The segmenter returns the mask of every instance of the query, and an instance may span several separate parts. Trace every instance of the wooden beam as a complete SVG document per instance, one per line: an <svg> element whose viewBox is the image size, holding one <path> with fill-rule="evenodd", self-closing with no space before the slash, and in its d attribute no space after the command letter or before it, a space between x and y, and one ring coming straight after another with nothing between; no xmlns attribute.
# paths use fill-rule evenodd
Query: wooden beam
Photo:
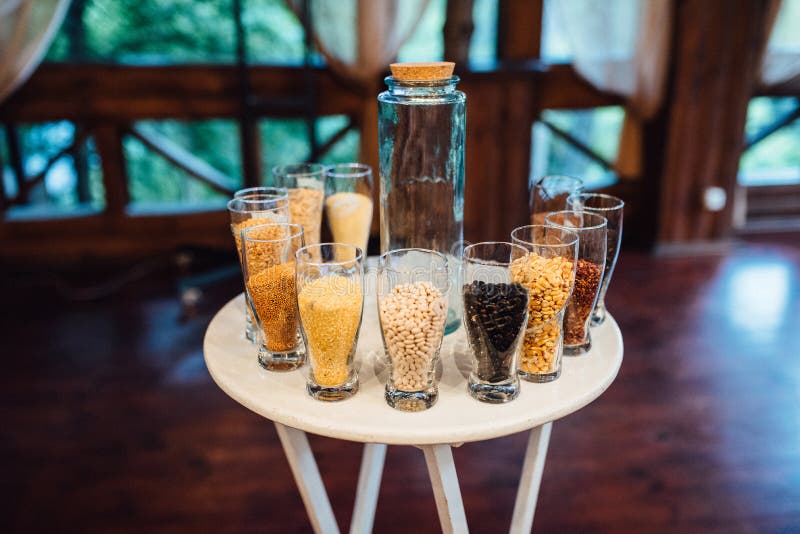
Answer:
<svg viewBox="0 0 800 534"><path fill-rule="evenodd" d="M166 214L130 216L116 220L111 225L107 216L101 213L79 217L64 217L45 219L18 218L5 220L0 226L0 258L5 260L14 259L34 262L41 261L54 262L59 264L72 262L87 257L107 257L128 258L172 251L185 246L197 246L233 250L227 211L221 208L217 210L187 210Z"/></svg>
<svg viewBox="0 0 800 534"><path fill-rule="evenodd" d="M24 120L30 122L47 121L57 117L61 119L130 122L143 119L183 118L188 120L240 116L240 94L235 65L192 65L152 66L43 64L25 85L0 106L0 121ZM284 117L302 117L304 112L302 100L296 97L304 92L304 75L302 67L256 66L250 68L249 80L254 98L253 113L259 116ZM319 115L340 114L356 115L360 108L360 95L337 80L327 69L314 68L319 94L327 95L318 102Z"/></svg>
<svg viewBox="0 0 800 534"><path fill-rule="evenodd" d="M505 60L520 60L539 59L541 39L543 7L543 0L504 0L498 3L498 59Z"/></svg>
<svg viewBox="0 0 800 534"><path fill-rule="evenodd" d="M134 125L127 132L152 150L183 171L217 191L229 196L234 195L234 190L226 184L231 183L231 178L208 163L190 152L168 138L152 130L148 130Z"/></svg>
<svg viewBox="0 0 800 534"><path fill-rule="evenodd" d="M0 106L0 122L41 122L57 120L134 122L138 120L179 118L189 120L239 116L239 96L233 66L203 65L160 67L83 64L79 65L43 64L25 85ZM536 62L521 63L499 63L496 70L488 72L475 72L459 67L459 73L465 85L474 80L502 83L535 78L539 85L541 105L548 109L593 107L623 103L621 98L600 92L579 77L570 65L544 66ZM256 99L252 111L255 116L286 117L304 117L304 111L296 96L304 91L304 75L301 67L273 67L255 66L250 69L250 79ZM326 69L316 69L317 91L326 96L317 102L319 115L342 114L361 117L365 100L374 100L379 88L365 94L339 81Z"/></svg>
<svg viewBox="0 0 800 534"><path fill-rule="evenodd" d="M760 53L766 40L767 1L729 2L722 0L689 0L678 3L677 28L674 73L670 89L672 96L668 111L664 165L661 183L660 213L658 238L661 243L668 243L720 239L730 234L732 227L732 207L740 155L743 147L745 115L750 98L756 87ZM729 200L723 212L710 212L704 208L702 200L704 192L710 186L723 187Z"/></svg>

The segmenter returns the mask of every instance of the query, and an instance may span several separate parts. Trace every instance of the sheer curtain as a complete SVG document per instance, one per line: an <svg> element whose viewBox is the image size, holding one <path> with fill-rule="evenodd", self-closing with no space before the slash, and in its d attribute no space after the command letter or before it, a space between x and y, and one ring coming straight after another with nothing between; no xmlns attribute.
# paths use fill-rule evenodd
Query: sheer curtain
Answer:
<svg viewBox="0 0 800 534"><path fill-rule="evenodd" d="M43 58L65 15L70 0L0 0L0 103L30 76Z"/></svg>
<svg viewBox="0 0 800 534"><path fill-rule="evenodd" d="M761 83L766 86L778 85L800 75L800 0L773 0L774 22L767 45L761 72Z"/></svg>
<svg viewBox="0 0 800 534"><path fill-rule="evenodd" d="M314 41L330 66L336 73L348 79L372 87L378 76L396 56L399 49L414 32L430 0L311 0L311 22ZM302 0L285 0L298 16L302 10Z"/></svg>
<svg viewBox="0 0 800 534"><path fill-rule="evenodd" d="M663 98L668 63L672 20L672 0L555 0L551 4L560 18L572 53L574 65L578 73L598 89L615 93L627 98L626 113L615 170L623 177L636 177L641 173L642 121L653 116L658 110Z"/></svg>

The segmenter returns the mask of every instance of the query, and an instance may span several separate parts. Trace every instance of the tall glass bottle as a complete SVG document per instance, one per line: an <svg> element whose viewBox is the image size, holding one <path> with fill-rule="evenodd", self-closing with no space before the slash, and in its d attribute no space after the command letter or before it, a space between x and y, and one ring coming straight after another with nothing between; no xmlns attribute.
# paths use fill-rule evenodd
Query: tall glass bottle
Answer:
<svg viewBox="0 0 800 534"><path fill-rule="evenodd" d="M379 116L381 253L402 248L421 248L434 250L446 255L451 268L451 287L458 287L463 236L464 158L466 95L455 88L460 78L452 75L454 64L449 62L432 63L401 63L391 65L392 75L384 79L389 89L378 96ZM456 330L461 323L462 307L459 291L449 293L446 333Z"/></svg>

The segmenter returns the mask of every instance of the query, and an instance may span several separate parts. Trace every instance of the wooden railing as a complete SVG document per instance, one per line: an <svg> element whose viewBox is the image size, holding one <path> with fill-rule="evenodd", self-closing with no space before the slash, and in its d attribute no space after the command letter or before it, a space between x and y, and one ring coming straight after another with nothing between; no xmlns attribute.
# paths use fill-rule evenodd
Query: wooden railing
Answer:
<svg viewBox="0 0 800 534"><path fill-rule="evenodd" d="M16 124L68 120L76 125L75 140L50 158L49 165L91 137L101 160L106 203L104 211L61 220L20 220L7 216L1 230L4 256L26 255L37 249L35 242L46 239L50 250L73 257L88 254L141 254L183 245L230 246L222 203L217 208L142 215L130 207L125 157L122 144L125 137L132 136L195 179L226 195L231 195L230 178L164 136L138 125L137 121L159 119L197 120L223 117L239 120L241 103L234 66L211 65L155 67L88 65L43 65L23 89L0 107L0 119L13 135ZM527 186L531 126L543 109L586 108L621 103L619 98L596 91L578 77L568 65L546 66L534 61L500 65L492 71L463 72L460 86L468 95L467 175L465 232L468 239L497 239L527 219ZM324 67L313 70L315 109L321 115L348 115L348 123L319 147L314 159L328 150L350 130L358 127L364 135L377 135L375 125L363 124L364 110L375 102L376 90L368 94L340 80ZM296 97L306 81L303 67L251 67L248 81L260 104L251 107L252 119L263 117L302 117L305 111ZM47 167L35 175L21 178L18 197L7 199L12 204L25 202L25 195L47 173ZM242 152L242 157L258 157L260 150ZM497 210L492 217L485 217L487 209Z"/></svg>

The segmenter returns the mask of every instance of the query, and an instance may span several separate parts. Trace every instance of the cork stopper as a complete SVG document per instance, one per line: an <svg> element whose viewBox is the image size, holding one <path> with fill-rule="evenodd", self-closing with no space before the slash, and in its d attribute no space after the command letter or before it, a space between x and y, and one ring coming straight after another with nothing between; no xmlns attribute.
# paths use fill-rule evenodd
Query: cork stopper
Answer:
<svg viewBox="0 0 800 534"><path fill-rule="evenodd" d="M416 63L391 63L390 67L393 77L398 80L405 81L425 81L444 80L452 77L455 65L455 62L418 62Z"/></svg>

